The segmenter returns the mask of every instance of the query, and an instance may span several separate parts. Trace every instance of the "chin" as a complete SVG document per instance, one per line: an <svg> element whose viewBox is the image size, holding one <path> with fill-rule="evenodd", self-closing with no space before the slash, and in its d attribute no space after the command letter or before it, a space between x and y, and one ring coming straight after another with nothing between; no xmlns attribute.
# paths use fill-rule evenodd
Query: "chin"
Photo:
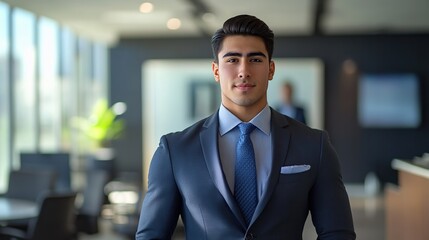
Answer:
<svg viewBox="0 0 429 240"><path fill-rule="evenodd" d="M256 102L254 99L236 99L238 100L234 101L235 104L243 107L249 107L255 105L256 105L257 100Z"/></svg>

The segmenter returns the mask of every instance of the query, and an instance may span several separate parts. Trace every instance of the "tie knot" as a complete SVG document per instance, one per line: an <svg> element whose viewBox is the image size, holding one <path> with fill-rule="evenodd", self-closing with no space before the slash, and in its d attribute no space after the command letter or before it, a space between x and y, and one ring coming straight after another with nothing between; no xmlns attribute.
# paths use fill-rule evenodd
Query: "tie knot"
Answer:
<svg viewBox="0 0 429 240"><path fill-rule="evenodd" d="M247 135L251 133L256 127L251 123L240 123L238 126L240 131L242 135Z"/></svg>

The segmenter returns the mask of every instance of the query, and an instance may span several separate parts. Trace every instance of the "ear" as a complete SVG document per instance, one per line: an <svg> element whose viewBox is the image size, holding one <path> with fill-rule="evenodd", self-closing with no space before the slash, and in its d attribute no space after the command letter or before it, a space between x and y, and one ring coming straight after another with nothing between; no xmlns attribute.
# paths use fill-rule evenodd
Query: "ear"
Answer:
<svg viewBox="0 0 429 240"><path fill-rule="evenodd" d="M268 79L271 80L272 80L275 72L275 65L274 61L270 61L269 66L269 74Z"/></svg>
<svg viewBox="0 0 429 240"><path fill-rule="evenodd" d="M213 61L212 64L212 71L216 82L219 82L220 79L219 74L219 67L217 63Z"/></svg>

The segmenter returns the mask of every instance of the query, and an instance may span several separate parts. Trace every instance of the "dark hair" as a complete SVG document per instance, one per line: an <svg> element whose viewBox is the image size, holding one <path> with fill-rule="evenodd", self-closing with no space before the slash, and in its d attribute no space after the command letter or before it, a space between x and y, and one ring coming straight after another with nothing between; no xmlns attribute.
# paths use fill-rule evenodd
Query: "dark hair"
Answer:
<svg viewBox="0 0 429 240"><path fill-rule="evenodd" d="M218 62L218 54L221 49L222 43L226 36L237 35L247 35L260 37L264 42L268 55L270 61L272 59L273 49L274 41L273 43L274 35L272 31L266 24L266 23L259 19L254 16L248 15L239 15L229 19L225 21L222 28L216 31L211 40L212 48L215 62Z"/></svg>

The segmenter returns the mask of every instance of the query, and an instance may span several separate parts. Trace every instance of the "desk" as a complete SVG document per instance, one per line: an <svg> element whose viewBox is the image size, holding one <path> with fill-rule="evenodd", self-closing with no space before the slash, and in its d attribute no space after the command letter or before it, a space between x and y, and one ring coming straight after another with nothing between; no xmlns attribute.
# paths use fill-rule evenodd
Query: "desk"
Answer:
<svg viewBox="0 0 429 240"><path fill-rule="evenodd" d="M390 185L386 187L385 195L386 207L386 240L407 240L414 239L418 240L423 239L429 239L429 169L415 164L411 161L407 161L395 159L392 163L392 168L398 170L399 178L399 185L397 186Z"/></svg>
<svg viewBox="0 0 429 240"><path fill-rule="evenodd" d="M32 218L37 216L38 212L38 208L37 203L25 200L16 199L10 198L0 197L0 223L15 220L27 219Z"/></svg>

